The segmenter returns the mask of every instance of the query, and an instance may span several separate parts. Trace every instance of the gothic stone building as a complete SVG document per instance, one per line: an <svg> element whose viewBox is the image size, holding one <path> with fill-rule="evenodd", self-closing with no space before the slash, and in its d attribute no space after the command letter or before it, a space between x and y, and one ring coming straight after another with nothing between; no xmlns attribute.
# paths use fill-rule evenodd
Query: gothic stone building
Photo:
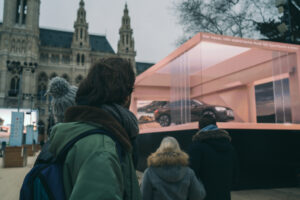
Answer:
<svg viewBox="0 0 300 200"><path fill-rule="evenodd" d="M87 73L90 66L98 59L109 56L118 56L128 59L132 64L137 73L140 73L152 65L149 63L135 63L136 52L134 46L133 31L130 25L130 20L127 5L125 5L124 13L122 19L122 24L119 30L119 38L117 54L115 53L105 36L99 35L90 35L88 31L88 24L86 20L86 11L84 7L84 0L80 1L73 32L45 29L39 27L39 22L40 0L5 0L3 22L0 27L0 107L9 108L15 108L19 106L22 108L34 108L39 110L39 119L41 124L47 125L49 117L49 98L45 97L46 88L50 79L56 76L62 77L72 84L78 85L83 78Z"/></svg>

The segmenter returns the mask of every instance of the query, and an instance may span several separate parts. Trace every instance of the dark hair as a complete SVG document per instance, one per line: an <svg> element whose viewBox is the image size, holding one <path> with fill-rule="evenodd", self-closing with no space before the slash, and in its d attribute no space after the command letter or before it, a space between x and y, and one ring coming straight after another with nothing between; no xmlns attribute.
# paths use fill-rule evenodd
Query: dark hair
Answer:
<svg viewBox="0 0 300 200"><path fill-rule="evenodd" d="M216 120L214 116L207 114L206 114L202 116L201 117L198 122L198 126L200 130L201 129L209 125L216 125Z"/></svg>
<svg viewBox="0 0 300 200"><path fill-rule="evenodd" d="M121 105L125 103L128 96L132 93L135 80L135 74L131 65L130 62L124 59L116 57L112 57L108 58L102 59L93 65L89 71L87 77L83 80L79 86L76 96L76 104L81 105L98 106L104 104L108 104L115 103Z"/></svg>

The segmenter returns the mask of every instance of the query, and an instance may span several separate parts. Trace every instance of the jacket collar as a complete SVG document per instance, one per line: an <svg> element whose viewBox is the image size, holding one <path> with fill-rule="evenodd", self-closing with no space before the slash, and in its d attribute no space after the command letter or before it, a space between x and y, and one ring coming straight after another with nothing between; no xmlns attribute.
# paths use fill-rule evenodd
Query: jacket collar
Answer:
<svg viewBox="0 0 300 200"><path fill-rule="evenodd" d="M132 147L129 139L128 135L125 130L115 118L109 113L101 109L96 107L86 106L73 106L69 108L68 108L65 113L64 122L83 122L91 124L98 125L102 126L113 135L114 135L125 149L125 150L130 151Z"/></svg>
<svg viewBox="0 0 300 200"><path fill-rule="evenodd" d="M224 130L218 129L219 130L203 131L199 131L194 135L192 140L195 141L202 141L210 139L220 139L224 138L230 141L231 141L231 138L228 132Z"/></svg>
<svg viewBox="0 0 300 200"><path fill-rule="evenodd" d="M189 157L188 156L186 153L181 151L182 152L156 152L150 155L147 160L148 164L148 167L153 166L153 167L172 166L187 166Z"/></svg>

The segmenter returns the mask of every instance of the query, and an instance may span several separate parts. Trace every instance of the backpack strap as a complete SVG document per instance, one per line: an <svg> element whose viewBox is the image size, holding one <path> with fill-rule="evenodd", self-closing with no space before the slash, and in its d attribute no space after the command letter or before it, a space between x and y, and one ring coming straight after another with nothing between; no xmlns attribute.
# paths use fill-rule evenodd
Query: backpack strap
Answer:
<svg viewBox="0 0 300 200"><path fill-rule="evenodd" d="M124 164L125 155L122 147L120 143L116 138L116 137L107 131L103 129L93 129L88 131L87 131L79 135L67 143L62 150L58 155L56 158L56 162L63 163L65 159L68 152L76 142L85 137L91 135L96 134L100 134L105 135L109 137L115 142L116 146L117 153L119 158L120 164L121 169L124 176L124 168L123 164ZM127 199L127 194L125 189L124 188L123 195L123 199Z"/></svg>
<svg viewBox="0 0 300 200"><path fill-rule="evenodd" d="M118 156L121 164L124 160L124 152L122 147L120 143L116 138L116 137L107 131L103 129L93 129L88 131L87 131L79 135L67 143L63 148L56 158L56 162L64 163L66 156L68 152L73 146L76 142L85 137L91 135L96 134L100 134L105 135L109 137L115 142Z"/></svg>

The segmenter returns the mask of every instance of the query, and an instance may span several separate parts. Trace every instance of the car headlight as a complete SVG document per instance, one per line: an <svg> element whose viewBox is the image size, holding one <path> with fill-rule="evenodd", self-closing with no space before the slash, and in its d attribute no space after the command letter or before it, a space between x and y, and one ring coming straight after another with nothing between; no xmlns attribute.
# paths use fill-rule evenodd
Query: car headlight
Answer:
<svg viewBox="0 0 300 200"><path fill-rule="evenodd" d="M225 111L227 109L224 107L216 107L214 108L218 111Z"/></svg>

